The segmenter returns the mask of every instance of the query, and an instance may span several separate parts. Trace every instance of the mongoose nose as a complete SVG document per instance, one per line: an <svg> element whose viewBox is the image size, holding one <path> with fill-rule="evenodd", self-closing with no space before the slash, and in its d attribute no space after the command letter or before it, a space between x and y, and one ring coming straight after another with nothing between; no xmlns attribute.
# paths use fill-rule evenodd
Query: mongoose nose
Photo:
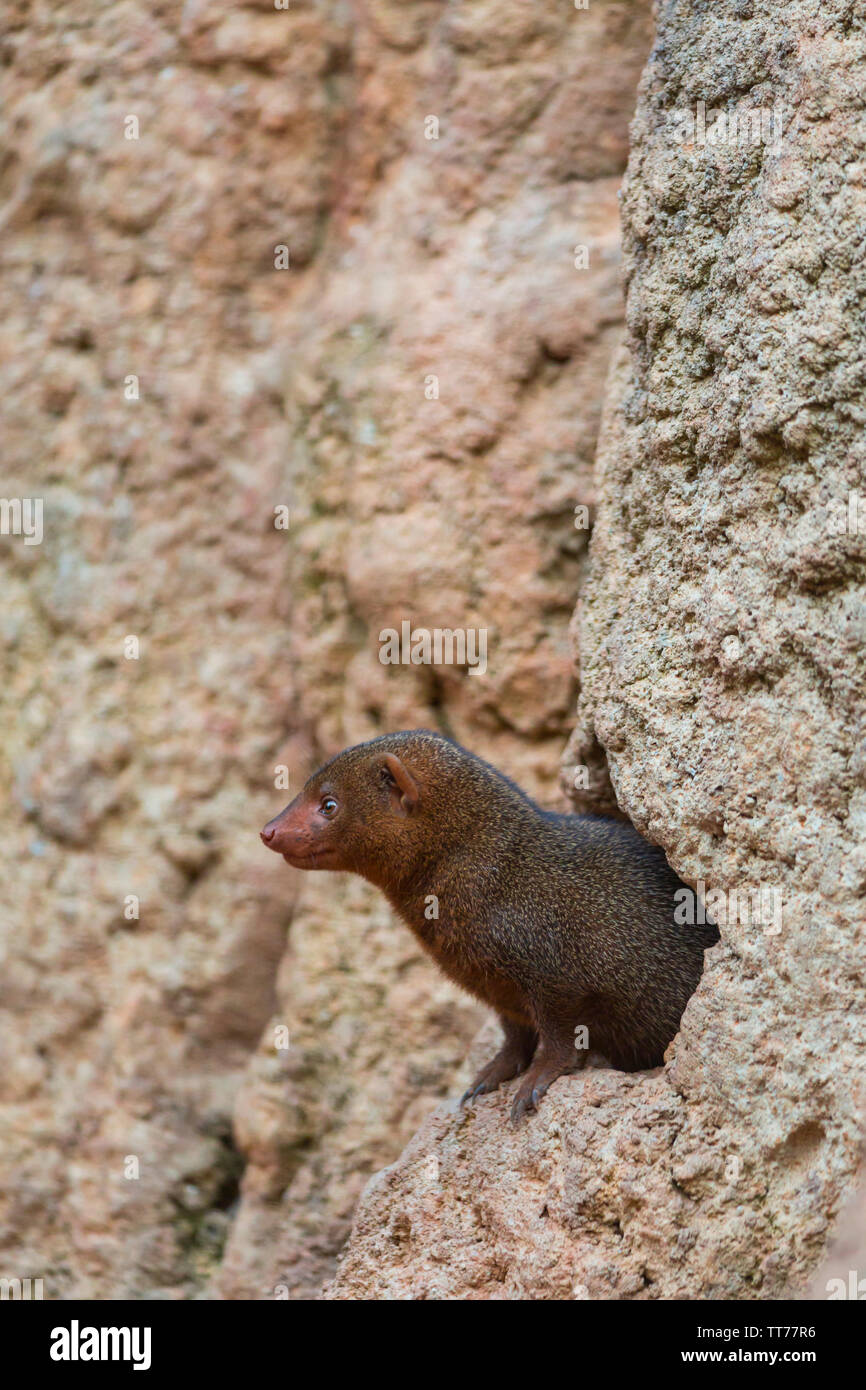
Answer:
<svg viewBox="0 0 866 1390"><path fill-rule="evenodd" d="M275 834L275 829L267 825L260 833L260 837L265 844L269 844L272 840Z"/></svg>

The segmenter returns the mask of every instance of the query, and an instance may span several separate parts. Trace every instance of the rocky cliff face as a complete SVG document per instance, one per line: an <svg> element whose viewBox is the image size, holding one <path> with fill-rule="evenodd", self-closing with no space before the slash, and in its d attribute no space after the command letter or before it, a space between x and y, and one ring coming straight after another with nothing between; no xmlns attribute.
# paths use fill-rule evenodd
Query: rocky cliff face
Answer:
<svg viewBox="0 0 866 1390"><path fill-rule="evenodd" d="M44 1278L46 1297L312 1296L348 1297L768 1297L808 1285L856 1167L863 1098L864 692L864 43L853 3L781 0L769 18L746 0L664 7L638 102L623 202L627 315L623 349L618 200L638 77L651 43L648 4L372 3L188 4L79 6L75 22L15 5L3 41L0 358L5 420L3 498L44 500L44 537L32 546L3 520L0 746L4 776L0 1111L0 1275ZM445 983L380 900L359 881L293 874L258 847L256 831L325 755L383 730L421 724L447 730L556 804L559 755L576 805L605 810L618 803L707 897L723 933L664 1069L628 1077L601 1066L557 1083L520 1131L507 1127L507 1092L459 1113L450 1099L496 1040L484 1012ZM378 632L402 625L486 629L489 671L380 664ZM596 518L590 561L575 505Z"/></svg>
<svg viewBox="0 0 866 1390"><path fill-rule="evenodd" d="M361 884L295 876L258 847L257 829L289 796L275 787L275 767L287 766L292 787L335 748L388 728L428 723L454 733L552 803L577 691L568 625L586 565L586 529L575 528L574 505L594 506L593 469L605 375L622 319L617 202L635 88L650 42L649 5L560 6L306 3L216 4L79 6L75 21L15 5L4 39L0 371L5 407L3 497L44 500L42 544L0 536L4 638L0 747L10 798L1 808L4 869L0 1125L0 1274L44 1278L46 1297L300 1296L331 1274L365 1178L397 1156L437 1099L460 1089L466 1049L485 1013L443 982L376 897ZM378 662L378 631L406 620L423 627L485 627L490 645L485 678L452 667L393 669ZM591 804L610 801L603 754L587 735ZM289 531L275 528L275 509L289 507Z"/></svg>
<svg viewBox="0 0 866 1390"><path fill-rule="evenodd" d="M425 1123L399 1160L367 1186L331 1297L773 1297L807 1285L856 1168L863 1108L864 797L863 720L864 522L864 359L864 38L852 4L780 3L767 18L753 4L726 0L710 6L666 5L642 85L624 199L628 332L610 382L598 466L598 515L578 628L583 694L568 763L584 761L593 737L605 747L619 803L693 885L701 883L723 932L663 1071L628 1077L600 1068L554 1085L539 1115L517 1133L505 1127L506 1096L486 1101L468 1115L443 1107Z"/></svg>
<svg viewBox="0 0 866 1390"><path fill-rule="evenodd" d="M240 1077L270 1010L295 889L254 855L255 825L272 807L272 765L287 758L297 690L273 596L283 592L288 540L272 523L288 492L279 320L290 294L274 266L273 244L290 240L301 262L315 247L340 146L338 112L325 97L323 74L347 52L346 25L310 11L287 18L292 34L256 23L228 43L232 7L94 6L59 15L20 4L4 22L0 375L4 402L3 497L42 499L44 536L37 546L12 533L0 537L3 602L2 754L3 758L3 904L0 1240L4 1275L44 1277L45 1297L173 1295L201 1288L223 1246L243 1162L233 1143L231 1115Z"/></svg>

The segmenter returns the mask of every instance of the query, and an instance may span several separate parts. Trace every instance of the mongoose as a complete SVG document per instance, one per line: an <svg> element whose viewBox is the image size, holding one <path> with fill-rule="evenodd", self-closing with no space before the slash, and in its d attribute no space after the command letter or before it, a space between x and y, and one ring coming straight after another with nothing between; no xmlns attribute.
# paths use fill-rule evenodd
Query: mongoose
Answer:
<svg viewBox="0 0 866 1390"><path fill-rule="evenodd" d="M715 925L677 925L674 893L685 888L658 850L623 820L544 811L513 782L485 761L439 733L417 730L384 735L341 752L313 775L293 802L260 832L263 842L297 868L355 871L380 888L447 976L496 1009L505 1036L502 1048L474 1080L463 1101L493 1091L516 1076L524 1076L511 1108L514 1121L535 1107L554 1079L583 1067L590 1047L624 1071L659 1065L703 970L703 951L719 939Z"/></svg>

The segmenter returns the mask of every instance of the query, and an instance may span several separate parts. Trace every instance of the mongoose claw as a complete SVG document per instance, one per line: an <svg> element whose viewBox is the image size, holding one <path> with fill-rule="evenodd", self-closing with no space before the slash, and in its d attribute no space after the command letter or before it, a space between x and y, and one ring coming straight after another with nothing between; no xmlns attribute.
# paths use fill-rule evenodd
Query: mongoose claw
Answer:
<svg viewBox="0 0 866 1390"><path fill-rule="evenodd" d="M481 1095L489 1094L495 1091L504 1083L525 1071L531 1060L532 1052L506 1043L491 1061L478 1074L461 1099L460 1105Z"/></svg>
<svg viewBox="0 0 866 1390"><path fill-rule="evenodd" d="M482 1082L478 1084L474 1084L467 1089L462 1096L460 1102L461 1108L468 1100L473 1100L479 1095L484 1093L487 1089L486 1083Z"/></svg>
<svg viewBox="0 0 866 1390"><path fill-rule="evenodd" d="M511 1109L511 1122L517 1124L528 1112L536 1110L541 1099L548 1089L548 1084L537 1084L533 1086L525 1083L518 1092Z"/></svg>
<svg viewBox="0 0 866 1390"><path fill-rule="evenodd" d="M531 1094L525 1094L521 1091L518 1095L513 1103L510 1116L512 1124L518 1124L529 1111L535 1108L535 1103Z"/></svg>

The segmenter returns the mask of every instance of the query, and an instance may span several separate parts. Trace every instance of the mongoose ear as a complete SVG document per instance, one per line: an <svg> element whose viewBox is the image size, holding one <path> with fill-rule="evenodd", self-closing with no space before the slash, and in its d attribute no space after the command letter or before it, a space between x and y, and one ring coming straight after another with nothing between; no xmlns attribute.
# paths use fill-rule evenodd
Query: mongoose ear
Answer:
<svg viewBox="0 0 866 1390"><path fill-rule="evenodd" d="M399 794L399 808L406 814L410 813L418 803L419 797L419 789L414 779L399 758L391 753L385 755L385 764L393 779Z"/></svg>

